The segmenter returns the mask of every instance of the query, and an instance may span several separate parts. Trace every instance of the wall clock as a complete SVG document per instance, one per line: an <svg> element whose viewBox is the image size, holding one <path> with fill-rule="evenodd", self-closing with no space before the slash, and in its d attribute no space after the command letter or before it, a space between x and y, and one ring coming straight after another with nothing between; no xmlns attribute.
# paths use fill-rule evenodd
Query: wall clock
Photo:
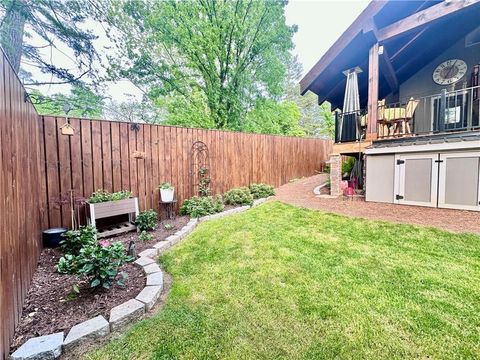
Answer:
<svg viewBox="0 0 480 360"><path fill-rule="evenodd" d="M449 85L454 83L461 79L465 75L467 71L467 65L464 60L456 59L452 59L446 61L442 63L437 66L433 73L433 78L434 82L440 85Z"/></svg>

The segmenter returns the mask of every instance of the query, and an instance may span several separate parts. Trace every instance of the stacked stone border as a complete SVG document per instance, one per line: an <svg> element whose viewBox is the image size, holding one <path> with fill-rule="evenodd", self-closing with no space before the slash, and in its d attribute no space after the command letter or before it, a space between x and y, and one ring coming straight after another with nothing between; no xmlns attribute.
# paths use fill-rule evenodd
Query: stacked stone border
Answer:
<svg viewBox="0 0 480 360"><path fill-rule="evenodd" d="M40 359L44 360L57 359L64 352L69 352L81 345L85 345L111 333L121 331L133 323L142 319L145 313L151 311L156 304L162 292L164 283L164 274L157 262L157 258L167 250L181 241L194 230L199 223L224 217L245 211L261 204L270 198L256 199L251 206L243 206L231 209L218 213L198 218L193 218L179 231L138 254L138 258L133 263L142 269L146 276L146 284L137 296L111 309L108 322L102 315L95 317L73 326L64 338L64 332L56 333L29 339L10 356L10 360Z"/></svg>

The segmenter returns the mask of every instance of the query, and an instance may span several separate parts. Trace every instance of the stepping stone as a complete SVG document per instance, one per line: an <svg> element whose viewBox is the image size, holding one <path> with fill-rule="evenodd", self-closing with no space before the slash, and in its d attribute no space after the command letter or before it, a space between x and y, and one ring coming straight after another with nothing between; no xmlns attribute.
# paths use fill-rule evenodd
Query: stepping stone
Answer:
<svg viewBox="0 0 480 360"><path fill-rule="evenodd" d="M157 256L158 254L158 250L156 249L150 248L143 251L138 254L139 257L148 257L153 258Z"/></svg>
<svg viewBox="0 0 480 360"><path fill-rule="evenodd" d="M155 260L151 259L153 258L145 257L140 257L133 263L136 265L142 267L146 266L150 264L155 263Z"/></svg>
<svg viewBox="0 0 480 360"><path fill-rule="evenodd" d="M137 296L135 299L140 301L145 304L146 308L147 311L151 310L157 301L160 296L162 290L162 286L146 286Z"/></svg>
<svg viewBox="0 0 480 360"><path fill-rule="evenodd" d="M64 335L63 331L54 334L32 338L30 339L19 348L11 355L10 359L15 360L29 360L33 359L38 360L52 360L56 359L61 355L62 351L62 347Z"/></svg>
<svg viewBox="0 0 480 360"><path fill-rule="evenodd" d="M163 286L163 272L159 271L161 272L158 272L147 275L146 285L149 286Z"/></svg>
<svg viewBox="0 0 480 360"><path fill-rule="evenodd" d="M131 323L135 322L140 319L145 312L145 304L135 299L132 299L115 307L110 310L110 319L109 317L111 332L119 330L123 328L127 325Z"/></svg>
<svg viewBox="0 0 480 360"><path fill-rule="evenodd" d="M158 272L162 271L161 270L158 264L154 263L148 265L143 268L144 271L147 275L150 274Z"/></svg>
<svg viewBox="0 0 480 360"><path fill-rule="evenodd" d="M72 327L65 340L63 345L65 350L69 350L86 341L92 340L100 337L108 335L110 331L110 326L107 320L102 316L98 316L88 320Z"/></svg>

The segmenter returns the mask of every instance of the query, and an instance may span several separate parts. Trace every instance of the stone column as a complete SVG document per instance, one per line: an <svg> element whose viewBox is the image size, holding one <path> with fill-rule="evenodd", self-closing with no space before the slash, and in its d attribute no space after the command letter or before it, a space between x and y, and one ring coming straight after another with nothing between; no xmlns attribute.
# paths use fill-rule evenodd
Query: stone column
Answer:
<svg viewBox="0 0 480 360"><path fill-rule="evenodd" d="M341 185L342 175L341 171L342 167L342 158L340 154L330 154L330 185L331 183L330 192L331 196L337 196L342 195Z"/></svg>

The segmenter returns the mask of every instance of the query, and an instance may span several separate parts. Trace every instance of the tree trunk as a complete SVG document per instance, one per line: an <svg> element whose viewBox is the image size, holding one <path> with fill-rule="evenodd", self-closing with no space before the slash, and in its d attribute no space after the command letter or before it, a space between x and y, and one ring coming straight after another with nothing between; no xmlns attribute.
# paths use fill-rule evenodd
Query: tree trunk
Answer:
<svg viewBox="0 0 480 360"><path fill-rule="evenodd" d="M7 10L3 19L2 19L0 31L0 43L14 70L19 73L23 47L23 39L25 22L26 0L11 0L11 3Z"/></svg>

